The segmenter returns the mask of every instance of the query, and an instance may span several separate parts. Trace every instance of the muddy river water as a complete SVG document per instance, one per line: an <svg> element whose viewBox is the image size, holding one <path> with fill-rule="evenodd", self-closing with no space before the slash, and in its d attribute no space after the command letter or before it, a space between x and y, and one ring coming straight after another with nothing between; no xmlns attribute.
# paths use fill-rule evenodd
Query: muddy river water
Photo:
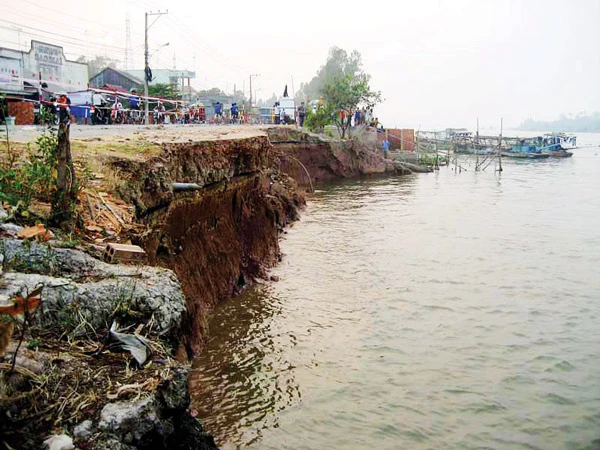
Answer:
<svg viewBox="0 0 600 450"><path fill-rule="evenodd" d="M437 173L373 180L348 181L322 186L311 197L300 221L287 230L281 243L284 259L272 272L280 281L259 286L240 297L221 304L210 321L210 343L195 364L191 379L193 402L208 429L223 449L243 448L252 449L600 449L600 147L600 135L581 135L573 158L530 162L504 162L504 173L466 171L459 174L446 167Z"/></svg>

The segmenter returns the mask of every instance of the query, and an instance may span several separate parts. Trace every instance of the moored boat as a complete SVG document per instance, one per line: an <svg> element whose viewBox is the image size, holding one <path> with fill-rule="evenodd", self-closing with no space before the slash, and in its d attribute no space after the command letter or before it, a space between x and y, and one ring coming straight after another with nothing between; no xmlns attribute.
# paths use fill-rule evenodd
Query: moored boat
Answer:
<svg viewBox="0 0 600 450"><path fill-rule="evenodd" d="M507 151L501 153L502 157L512 158L529 159L545 159L550 157L550 155L545 153L537 152L513 151Z"/></svg>
<svg viewBox="0 0 600 450"><path fill-rule="evenodd" d="M519 141L511 146L510 150L502 152L502 157L516 158L539 159L544 159L549 157L550 155L542 152L542 137L536 137L534 138L520 139Z"/></svg>
<svg viewBox="0 0 600 450"><path fill-rule="evenodd" d="M547 150L542 150L544 155L545 154L551 157L562 158L571 157L573 154L573 152L570 152L563 149L559 149L561 150L556 150L550 151L552 150L545 151Z"/></svg>

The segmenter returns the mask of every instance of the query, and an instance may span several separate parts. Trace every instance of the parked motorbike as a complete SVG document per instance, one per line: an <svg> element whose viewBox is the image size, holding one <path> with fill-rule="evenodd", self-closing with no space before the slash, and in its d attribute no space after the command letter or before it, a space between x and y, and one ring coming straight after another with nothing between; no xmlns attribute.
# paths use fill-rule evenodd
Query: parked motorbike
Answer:
<svg viewBox="0 0 600 450"><path fill-rule="evenodd" d="M91 106L90 108L92 123L94 125L107 125L111 123L109 111L106 107L102 106Z"/></svg>

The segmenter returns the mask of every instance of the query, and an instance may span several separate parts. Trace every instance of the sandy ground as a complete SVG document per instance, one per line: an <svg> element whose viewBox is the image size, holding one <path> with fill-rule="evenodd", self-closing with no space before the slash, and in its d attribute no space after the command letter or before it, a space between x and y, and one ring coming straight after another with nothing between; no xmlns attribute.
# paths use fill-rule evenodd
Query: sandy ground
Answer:
<svg viewBox="0 0 600 450"><path fill-rule="evenodd" d="M266 135L266 130L274 125L261 126L257 125L123 125L98 126L85 125L72 125L70 135L72 140L104 139L111 140L117 137L143 136L145 140L155 143L168 142L182 142L231 139L240 139ZM9 129L9 139L14 142L33 142L42 132L45 127L37 126L14 126ZM6 130L3 125L0 129L0 140L6 140Z"/></svg>

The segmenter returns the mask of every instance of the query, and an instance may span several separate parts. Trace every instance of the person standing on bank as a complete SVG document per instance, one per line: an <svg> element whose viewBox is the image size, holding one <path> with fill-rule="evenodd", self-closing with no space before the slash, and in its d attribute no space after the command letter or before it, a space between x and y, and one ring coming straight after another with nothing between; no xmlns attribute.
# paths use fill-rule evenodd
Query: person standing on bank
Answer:
<svg viewBox="0 0 600 450"><path fill-rule="evenodd" d="M60 93L57 99L57 104L59 115L58 113L59 118L59 122L68 125L70 124L70 106L71 102L66 93Z"/></svg>
<svg viewBox="0 0 600 450"><path fill-rule="evenodd" d="M304 102L301 102L300 106L298 108L298 116L299 126L302 127L303 127L303 125L305 117L305 109Z"/></svg>
<svg viewBox="0 0 600 450"><path fill-rule="evenodd" d="M361 112L359 108L357 108L354 115L354 126L357 127L361 125Z"/></svg>
<svg viewBox="0 0 600 450"><path fill-rule="evenodd" d="M386 159L388 158L389 150L391 145L389 139L388 141L387 136L382 142L382 150L383 148L384 158Z"/></svg>

